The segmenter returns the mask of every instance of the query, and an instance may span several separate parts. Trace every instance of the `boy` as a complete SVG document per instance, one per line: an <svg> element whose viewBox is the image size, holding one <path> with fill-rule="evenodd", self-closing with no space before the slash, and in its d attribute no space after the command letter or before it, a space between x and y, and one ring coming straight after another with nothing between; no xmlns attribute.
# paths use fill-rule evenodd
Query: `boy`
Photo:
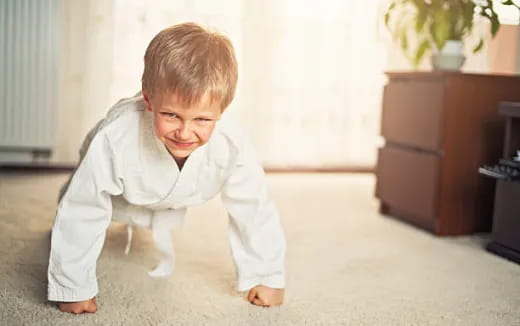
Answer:
<svg viewBox="0 0 520 326"><path fill-rule="evenodd" d="M264 173L244 132L233 123L220 117L234 97L238 73L233 47L227 38L216 33L210 33L194 23L185 23L163 30L150 42L145 54L145 65L142 81L142 92L131 98L119 101L88 135L83 145L80 164L61 194L52 234L48 274L48 300L57 302L61 311L74 313L95 312L97 308L95 297L97 293L96 262L102 248L107 228L112 218L134 225L151 227L155 244L164 257L150 276L168 276L174 269L173 245L170 236L170 229L182 223L187 207L204 203L220 192L229 216L229 241L237 272L239 292L249 290L248 300L255 305L270 306L282 304L285 284L285 259L286 243L276 207L268 195Z"/></svg>

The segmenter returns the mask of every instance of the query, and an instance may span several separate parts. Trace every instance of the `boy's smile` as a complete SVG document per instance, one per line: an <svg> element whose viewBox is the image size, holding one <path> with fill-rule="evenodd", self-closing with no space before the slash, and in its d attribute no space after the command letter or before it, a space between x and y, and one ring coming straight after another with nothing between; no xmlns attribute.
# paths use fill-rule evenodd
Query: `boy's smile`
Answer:
<svg viewBox="0 0 520 326"><path fill-rule="evenodd" d="M209 96L204 95L200 101L190 106L184 105L178 96L173 93L164 92L156 94L151 100L143 90L144 98L146 109L153 113L153 121L155 134L165 146L181 168L188 156L197 148L207 143L215 127L216 123L221 118L221 109L218 101L211 102Z"/></svg>

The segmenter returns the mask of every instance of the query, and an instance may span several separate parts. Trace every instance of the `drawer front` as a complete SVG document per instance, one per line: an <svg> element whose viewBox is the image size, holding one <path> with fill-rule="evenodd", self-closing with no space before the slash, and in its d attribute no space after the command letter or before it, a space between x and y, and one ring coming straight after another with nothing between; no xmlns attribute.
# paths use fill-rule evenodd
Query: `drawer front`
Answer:
<svg viewBox="0 0 520 326"><path fill-rule="evenodd" d="M443 84L442 80L419 81L415 80L412 81L401 80L397 81L391 81L384 88L381 132L387 141L429 150L436 150L441 149L443 94Z"/></svg>
<svg viewBox="0 0 520 326"><path fill-rule="evenodd" d="M376 196L385 204L420 220L432 220L436 218L437 204L437 193L438 193L440 158L434 154L386 146L379 150L378 161L376 172L377 179L376 190Z"/></svg>

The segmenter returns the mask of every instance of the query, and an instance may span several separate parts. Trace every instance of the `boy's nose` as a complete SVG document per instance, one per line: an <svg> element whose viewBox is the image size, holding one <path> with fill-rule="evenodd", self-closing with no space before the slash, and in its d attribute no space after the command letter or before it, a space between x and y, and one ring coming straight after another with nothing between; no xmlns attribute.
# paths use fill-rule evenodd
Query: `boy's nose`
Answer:
<svg viewBox="0 0 520 326"><path fill-rule="evenodd" d="M178 130L177 138L182 141L183 140L189 140L190 136L190 131L188 123L184 123Z"/></svg>

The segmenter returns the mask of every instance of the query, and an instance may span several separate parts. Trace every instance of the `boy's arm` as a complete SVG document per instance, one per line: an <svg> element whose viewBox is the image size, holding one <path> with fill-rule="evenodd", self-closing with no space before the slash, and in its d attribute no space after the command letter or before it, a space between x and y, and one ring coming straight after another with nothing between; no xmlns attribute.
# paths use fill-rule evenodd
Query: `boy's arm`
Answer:
<svg viewBox="0 0 520 326"><path fill-rule="evenodd" d="M96 275L96 262L102 248L104 241L106 230L110 222L112 206L110 196L121 194L123 189L122 184L116 174L113 154L108 140L104 134L100 132L93 140L84 158L76 171L66 192L58 205L57 213L52 232L48 274L48 297L49 301L68 302L76 302L90 299L96 295L98 291Z"/></svg>
<svg viewBox="0 0 520 326"><path fill-rule="evenodd" d="M232 254L237 271L238 283L238 291L246 291L258 285L281 289L285 287L285 265L286 243L284 234L277 209L269 195L265 175L262 167L256 157L252 145L249 141L244 141L238 161L221 192L221 197L230 217L229 230L229 237Z"/></svg>

